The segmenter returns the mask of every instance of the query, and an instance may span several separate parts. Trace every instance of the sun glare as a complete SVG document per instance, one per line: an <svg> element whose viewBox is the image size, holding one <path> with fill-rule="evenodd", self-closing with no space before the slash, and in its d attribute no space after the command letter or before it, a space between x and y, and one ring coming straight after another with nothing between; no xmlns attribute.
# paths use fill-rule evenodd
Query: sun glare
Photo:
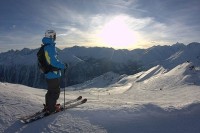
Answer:
<svg viewBox="0 0 200 133"><path fill-rule="evenodd" d="M130 48L134 47L133 45L135 44L137 40L136 36L134 32L130 27L128 24L125 16L118 16L112 19L112 20L105 24L100 32L99 37L101 41L102 42L106 45L115 48Z"/></svg>

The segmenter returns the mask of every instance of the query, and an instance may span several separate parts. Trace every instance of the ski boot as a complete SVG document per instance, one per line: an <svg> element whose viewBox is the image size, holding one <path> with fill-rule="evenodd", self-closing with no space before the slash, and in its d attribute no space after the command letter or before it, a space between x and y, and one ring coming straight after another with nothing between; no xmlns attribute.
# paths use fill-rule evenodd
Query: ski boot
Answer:
<svg viewBox="0 0 200 133"><path fill-rule="evenodd" d="M55 112L59 112L63 110L63 108L60 104L56 104L55 107Z"/></svg>

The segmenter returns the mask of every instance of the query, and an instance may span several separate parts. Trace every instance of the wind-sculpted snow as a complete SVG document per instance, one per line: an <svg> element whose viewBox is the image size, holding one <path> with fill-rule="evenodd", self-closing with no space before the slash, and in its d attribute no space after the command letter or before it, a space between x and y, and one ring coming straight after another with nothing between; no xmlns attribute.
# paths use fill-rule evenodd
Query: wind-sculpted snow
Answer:
<svg viewBox="0 0 200 133"><path fill-rule="evenodd" d="M140 78L136 81L140 82L150 78L156 75L165 73L166 70L161 66L158 65L154 67L143 73L139 76L137 77Z"/></svg>
<svg viewBox="0 0 200 133"><path fill-rule="evenodd" d="M93 132L102 133L106 132L111 133L130 133L134 132L139 133L144 133L148 132L153 133L200 133L200 124L200 85L195 81L199 81L199 67L193 67L192 63L186 62L177 66L171 70L164 69L163 67L157 66L147 71L143 71L137 74L129 76L125 75L121 76L117 76L113 73L108 73L85 83L70 87L65 88L66 92L66 100L73 99L81 95L89 100L86 103L74 109L67 110L34 122L27 125L20 123L18 117L30 114L42 109L46 90L38 89L20 85L18 84L0 83L0 132L10 133L11 132L17 132L21 133L26 132L56 132L63 133L65 132L74 133L78 132L83 133ZM63 92L62 92L58 101L59 103L63 103ZM110 80L112 84L105 85L104 80ZM79 88L85 88L82 90Z"/></svg>

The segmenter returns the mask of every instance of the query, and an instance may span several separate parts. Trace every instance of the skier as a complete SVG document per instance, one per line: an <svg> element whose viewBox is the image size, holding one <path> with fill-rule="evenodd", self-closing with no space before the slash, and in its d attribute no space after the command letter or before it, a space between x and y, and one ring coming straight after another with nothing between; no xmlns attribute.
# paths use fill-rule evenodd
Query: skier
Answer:
<svg viewBox="0 0 200 133"><path fill-rule="evenodd" d="M67 69L67 66L59 61L57 58L57 53L55 45L56 36L56 32L53 30L48 30L45 32L45 36L42 40L42 41L44 45L45 58L48 64L58 69L53 69L53 70L46 73L45 72L45 76L47 83L48 90L45 96L45 100L46 106L45 104L44 110L46 113L46 115L48 115L54 112L58 112L61 110L61 106L58 104L56 104L57 101L59 97L60 93L61 72L61 70Z"/></svg>

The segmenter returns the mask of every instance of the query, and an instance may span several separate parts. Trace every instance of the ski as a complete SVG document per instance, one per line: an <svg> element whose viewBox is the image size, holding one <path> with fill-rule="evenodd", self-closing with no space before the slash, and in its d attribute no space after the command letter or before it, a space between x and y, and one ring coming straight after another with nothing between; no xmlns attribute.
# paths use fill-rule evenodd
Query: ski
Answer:
<svg viewBox="0 0 200 133"><path fill-rule="evenodd" d="M45 112L40 112L42 113L38 113L38 114L28 118L24 119L23 118L19 120L23 123L26 124L27 124L32 122L43 118L57 113L59 112L56 112L49 115L45 116ZM83 100L75 102L75 103L70 104L63 109L64 110L58 111L61 112L68 109L73 108L86 102L87 100L88 99L83 99Z"/></svg>
<svg viewBox="0 0 200 133"><path fill-rule="evenodd" d="M62 104L61 107L63 107L63 110L62 111L58 111L60 112L64 111L64 110L72 108L82 104L86 102L88 100L86 99L81 100L82 98L82 96L79 96L78 98L71 100ZM23 117L20 118L20 120L21 122L27 124L25 123L29 123L35 121L44 117L46 117L45 114L45 112L41 111L39 111L35 113L34 114ZM57 113L59 112L54 112L56 113L52 113L51 115ZM64 107L65 104L65 109Z"/></svg>
<svg viewBox="0 0 200 133"><path fill-rule="evenodd" d="M41 114L42 113L43 113L42 109L41 111L39 111L33 114L19 118L22 119L27 119ZM64 106L65 103L65 105L73 103L82 99L82 96L80 96L75 99L70 100L62 104L61 106Z"/></svg>
<svg viewBox="0 0 200 133"><path fill-rule="evenodd" d="M76 102L73 104L67 104L69 105L65 107L64 110L65 110L76 107L77 106L83 104L87 102L87 99L86 98L78 102Z"/></svg>
<svg viewBox="0 0 200 133"><path fill-rule="evenodd" d="M65 105L73 103L82 99L82 96L79 96L78 98L71 100L68 101L63 104L63 107L65 103Z"/></svg>

